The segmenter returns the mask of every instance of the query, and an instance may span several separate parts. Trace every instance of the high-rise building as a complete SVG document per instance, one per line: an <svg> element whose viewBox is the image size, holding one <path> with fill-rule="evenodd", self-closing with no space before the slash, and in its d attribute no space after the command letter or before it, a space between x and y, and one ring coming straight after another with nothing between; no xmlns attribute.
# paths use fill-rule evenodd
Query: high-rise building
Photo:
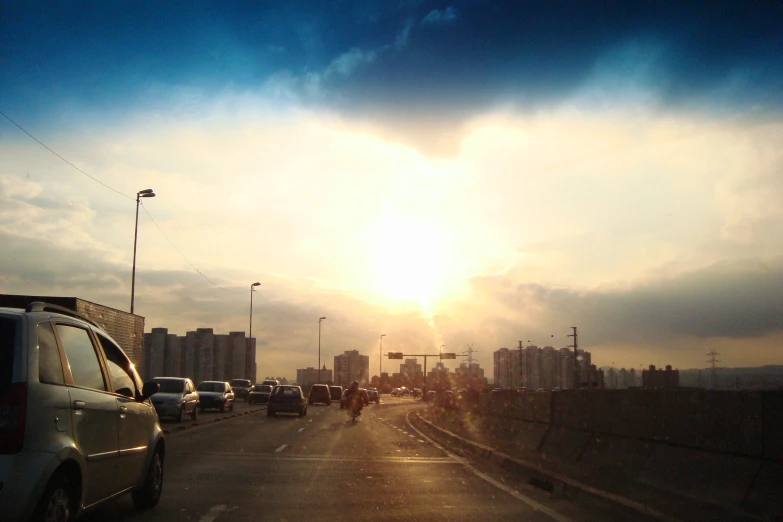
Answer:
<svg viewBox="0 0 783 522"><path fill-rule="evenodd" d="M310 367L302 369L297 369L297 384L306 390L313 384L319 383L319 373L318 368ZM333 382L332 369L326 369L324 364L320 372L320 383L324 383Z"/></svg>
<svg viewBox="0 0 783 522"><path fill-rule="evenodd" d="M214 348L215 344L213 328L198 328L196 332L196 338L197 376L198 382L216 379L213 371L214 365Z"/></svg>
<svg viewBox="0 0 783 522"><path fill-rule="evenodd" d="M621 368L618 373L618 388L623 389L629 388L628 387L629 373L625 368Z"/></svg>
<svg viewBox="0 0 783 522"><path fill-rule="evenodd" d="M650 365L648 370L643 370L642 374L643 388L675 388L679 387L679 370L673 370L671 365L666 365L665 370L661 369L656 369L655 365Z"/></svg>
<svg viewBox="0 0 783 522"><path fill-rule="evenodd" d="M411 382L422 377L423 376L422 369L422 365L418 363L416 357L411 359L406 359L404 363L400 365L400 375L406 375Z"/></svg>
<svg viewBox="0 0 783 522"><path fill-rule="evenodd" d="M348 386L354 381L358 381L362 386L366 386L369 382L369 356L359 354L357 350L346 351L342 354L334 357L334 377L336 384L343 386Z"/></svg>
<svg viewBox="0 0 783 522"><path fill-rule="evenodd" d="M165 367L163 375L168 376L180 376L184 375L182 368L183 366L183 348L184 338L176 335L177 334L167 334L165 362Z"/></svg>
<svg viewBox="0 0 783 522"><path fill-rule="evenodd" d="M568 347L560 348L559 355L560 353L560 364L559 368L560 376L558 387L565 389L574 389L575 366L574 355L572 348Z"/></svg>
<svg viewBox="0 0 783 522"><path fill-rule="evenodd" d="M252 382L256 382L257 375L256 358L256 338L251 338L247 340L248 345L246 350L245 371L245 378L249 378Z"/></svg>
<svg viewBox="0 0 783 522"><path fill-rule="evenodd" d="M141 370L146 379L165 375L166 367L165 368L166 349L168 330L165 328L152 328L151 333L143 333L144 351L146 363Z"/></svg>
<svg viewBox="0 0 783 522"><path fill-rule="evenodd" d="M249 378L246 368L246 353L248 345L245 332L236 331L229 333L229 342L230 364L228 370L231 379L244 379Z"/></svg>
<svg viewBox="0 0 783 522"><path fill-rule="evenodd" d="M557 382L558 372L558 354L554 347L550 346L546 346L540 351L541 363L541 368L540 387L546 390L551 390L558 386Z"/></svg>
<svg viewBox="0 0 783 522"><path fill-rule="evenodd" d="M228 334L215 334L214 361L214 372L216 376L225 377L229 376L230 353L229 346L230 340Z"/></svg>
<svg viewBox="0 0 783 522"><path fill-rule="evenodd" d="M493 370L494 386L502 388L511 388L512 370L510 350L507 348L500 348L493 353Z"/></svg>
<svg viewBox="0 0 783 522"><path fill-rule="evenodd" d="M529 345L525 349L523 354L524 358L522 363L524 379L522 386L529 390L535 390L541 387L541 355L537 346L533 345Z"/></svg>

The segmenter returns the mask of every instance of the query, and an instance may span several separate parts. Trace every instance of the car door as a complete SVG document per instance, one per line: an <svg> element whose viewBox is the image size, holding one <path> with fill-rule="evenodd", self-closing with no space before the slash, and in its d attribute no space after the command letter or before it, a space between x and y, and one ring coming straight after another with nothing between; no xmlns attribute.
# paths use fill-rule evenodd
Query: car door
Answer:
<svg viewBox="0 0 783 522"><path fill-rule="evenodd" d="M198 401L197 396L194 392L194 388L192 382L188 379L186 379L185 384L185 395L184 399L185 411L188 413L192 413L192 411L196 409Z"/></svg>
<svg viewBox="0 0 783 522"><path fill-rule="evenodd" d="M70 403L71 424L74 439L84 458L83 481L83 502L86 507L116 492L115 474L119 452L117 433L119 416L118 404L114 395L109 389L108 380L100 360L99 353L87 328L82 326L64 322L56 322L55 327L56 335L68 363L64 368Z"/></svg>
<svg viewBox="0 0 783 522"><path fill-rule="evenodd" d="M149 400L140 402L141 392L138 388L132 365L120 348L106 336L95 332L104 353L119 414L118 429L117 433L119 453L118 466L116 477L118 491L135 486L142 476L144 471L148 447L152 439L154 418L154 410Z"/></svg>

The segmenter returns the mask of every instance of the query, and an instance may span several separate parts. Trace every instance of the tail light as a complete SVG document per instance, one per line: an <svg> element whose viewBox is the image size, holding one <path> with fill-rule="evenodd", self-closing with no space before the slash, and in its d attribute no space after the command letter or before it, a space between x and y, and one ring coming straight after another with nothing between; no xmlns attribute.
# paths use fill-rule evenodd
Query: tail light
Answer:
<svg viewBox="0 0 783 522"><path fill-rule="evenodd" d="M22 450L24 439L26 414L27 396L27 383L14 383L0 394L0 454L13 454L18 453Z"/></svg>

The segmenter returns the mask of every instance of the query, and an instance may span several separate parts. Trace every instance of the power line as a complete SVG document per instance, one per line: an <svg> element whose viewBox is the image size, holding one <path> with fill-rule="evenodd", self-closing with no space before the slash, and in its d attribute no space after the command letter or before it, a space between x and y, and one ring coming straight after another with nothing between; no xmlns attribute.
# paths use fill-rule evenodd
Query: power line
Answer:
<svg viewBox="0 0 783 522"><path fill-rule="evenodd" d="M0 114L19 129L51 153L87 177L114 192L126 198L133 200L133 197L123 193L94 177L78 167L46 145L17 123L6 114L0 110Z"/></svg>

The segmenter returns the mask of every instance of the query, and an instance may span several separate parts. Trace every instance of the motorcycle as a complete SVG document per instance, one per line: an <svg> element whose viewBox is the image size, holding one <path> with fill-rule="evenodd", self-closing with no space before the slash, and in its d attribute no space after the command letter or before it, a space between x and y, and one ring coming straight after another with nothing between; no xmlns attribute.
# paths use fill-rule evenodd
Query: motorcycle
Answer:
<svg viewBox="0 0 783 522"><path fill-rule="evenodd" d="M357 417L361 414L362 405L362 401L361 397L357 395L357 396L351 398L350 403L350 407L349 414L353 422L356 422Z"/></svg>

